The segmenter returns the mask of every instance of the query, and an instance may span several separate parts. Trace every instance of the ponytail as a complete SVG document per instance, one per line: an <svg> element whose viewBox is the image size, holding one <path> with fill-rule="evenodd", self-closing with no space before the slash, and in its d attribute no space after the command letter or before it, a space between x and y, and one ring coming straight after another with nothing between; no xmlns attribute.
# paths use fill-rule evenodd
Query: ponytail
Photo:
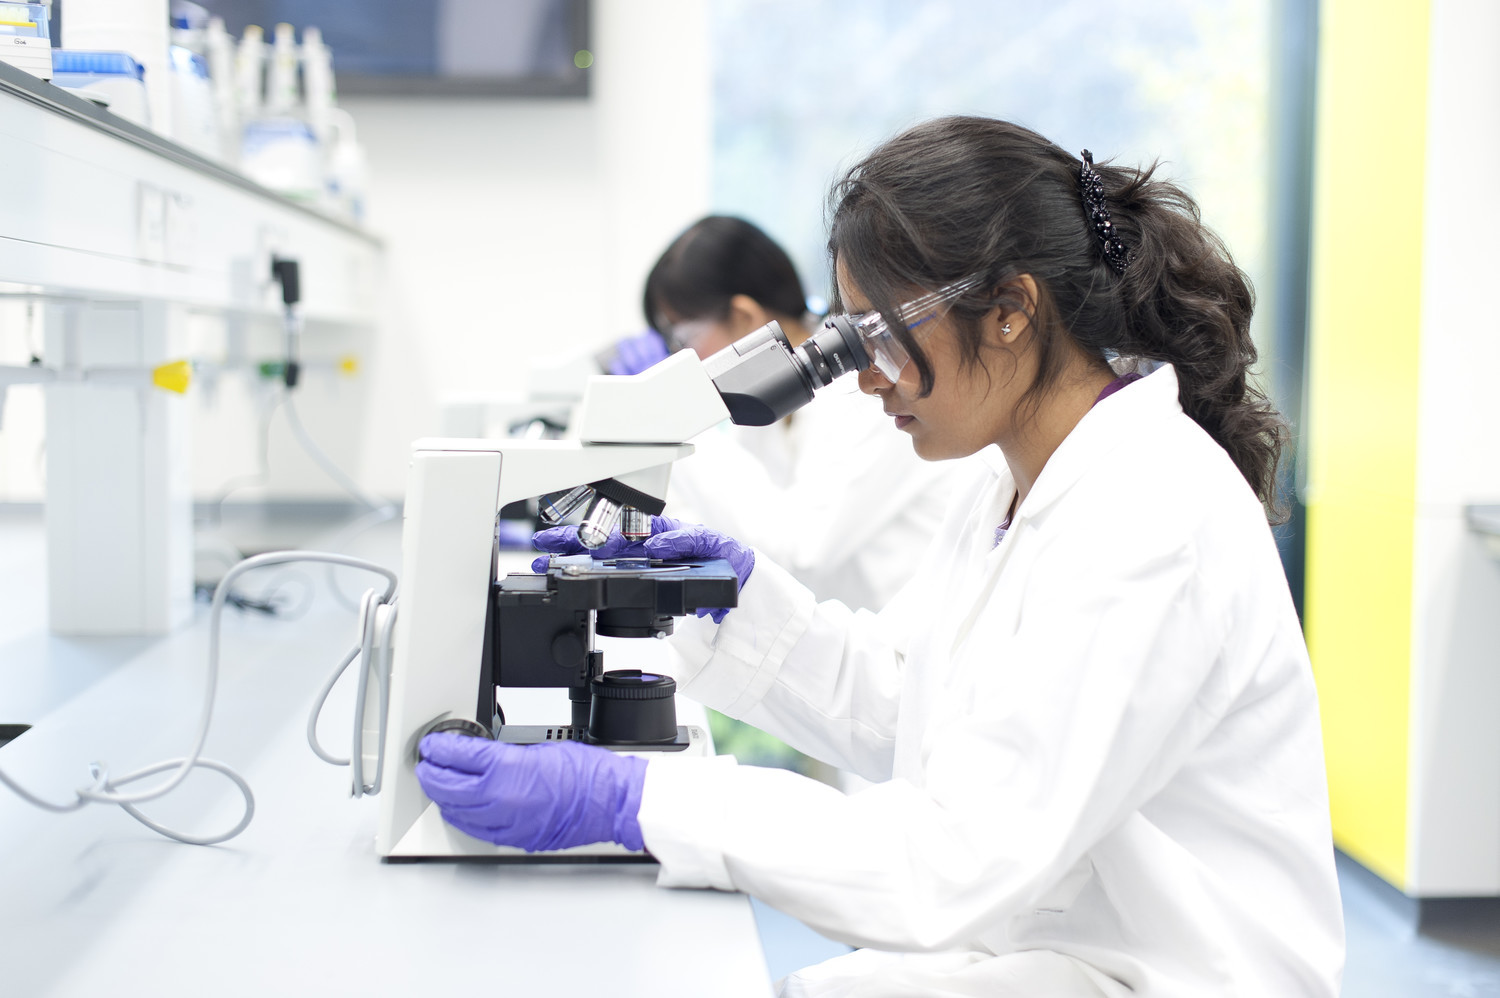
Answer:
<svg viewBox="0 0 1500 998"><path fill-rule="evenodd" d="M1142 171L1100 167L1118 228L1130 249L1128 265L1118 279L1128 338L1118 352L1171 362L1177 374L1181 407L1227 452L1258 497L1275 516L1280 514L1275 478L1280 454L1288 435L1285 422L1262 390L1250 381L1250 373L1259 358L1249 330L1255 299L1250 283L1219 237L1202 222L1199 208L1190 195L1172 183L1154 177L1155 166Z"/></svg>

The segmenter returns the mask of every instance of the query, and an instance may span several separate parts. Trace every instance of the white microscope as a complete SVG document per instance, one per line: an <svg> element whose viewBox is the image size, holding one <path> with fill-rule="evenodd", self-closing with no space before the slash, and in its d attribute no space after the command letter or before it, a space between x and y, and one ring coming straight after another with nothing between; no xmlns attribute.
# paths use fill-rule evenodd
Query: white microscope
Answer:
<svg viewBox="0 0 1500 998"><path fill-rule="evenodd" d="M446 825L415 777L416 744L430 730L451 729L520 743L572 737L625 751L707 751L701 732L676 727L669 693L652 692L656 677L602 672L602 657L592 649L594 632L641 636L670 632L672 616L735 604L735 573L723 561L687 566L555 558L546 574L497 577L497 512L509 503L538 497L555 520L586 508L578 533L583 545L599 548L617 526L628 536L649 536L651 514L662 513L672 462L693 453L689 439L728 418L741 425L768 425L812 400L815 390L870 363L864 344L848 317L837 316L795 350L774 322L703 361L683 350L637 376L591 378L577 416L576 439L426 439L415 442L405 506L399 616L381 618L393 646L388 679L368 686L362 723L364 771L379 773L380 807L376 849L384 858L526 857L522 852L476 840ZM495 693L502 685L569 688L573 714L567 725L505 726ZM554 854L631 856L622 847L606 844Z"/></svg>

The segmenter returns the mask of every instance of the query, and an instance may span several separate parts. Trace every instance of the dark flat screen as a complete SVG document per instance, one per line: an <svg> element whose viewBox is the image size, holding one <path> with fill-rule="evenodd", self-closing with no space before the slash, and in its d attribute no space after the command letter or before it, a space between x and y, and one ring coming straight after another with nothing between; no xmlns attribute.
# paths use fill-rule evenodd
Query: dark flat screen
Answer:
<svg viewBox="0 0 1500 998"><path fill-rule="evenodd" d="M249 23L263 26L269 42L276 24L284 21L298 28L318 26L332 52L338 90L341 94L491 96L588 96L589 0L358 0L199 0L210 12L223 17L230 32L238 37Z"/></svg>

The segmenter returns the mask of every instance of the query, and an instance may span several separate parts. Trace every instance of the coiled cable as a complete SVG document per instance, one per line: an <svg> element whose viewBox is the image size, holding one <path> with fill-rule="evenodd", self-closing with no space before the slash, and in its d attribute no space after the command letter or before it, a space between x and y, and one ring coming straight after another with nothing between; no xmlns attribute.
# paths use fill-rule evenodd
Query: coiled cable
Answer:
<svg viewBox="0 0 1500 998"><path fill-rule="evenodd" d="M151 829L167 837L192 845L212 845L232 839L243 831L253 818L255 805L252 789L242 776L225 763L201 756L211 722L219 671L220 623L226 599L235 580L246 572L271 565L308 561L359 568L381 575L387 580L383 594L371 589L364 598L371 623L361 622L362 644L351 651L332 678L336 679L363 647L370 657L372 651L374 608L392 605L398 582L396 572L375 563L338 553L294 550L257 555L239 562L224 575L215 588L210 614L207 680L194 743L187 755L159 762L114 778L102 762L90 763L91 783L74 791L75 799L61 803L51 802L27 790L2 770L0 781L29 803L49 811L62 813L76 811L91 803L114 804ZM196 836L161 825L142 813L136 806L162 797L180 785L192 769L201 767L224 774L244 797L245 809L241 819L229 830L214 835ZM153 775L174 770L171 776L153 787L133 792L120 792L122 787ZM387 612L382 632L387 648L395 614ZM310 725L316 725L317 713L333 684L330 680L320 694ZM386 704L385 680L382 675L381 711ZM319 749L313 735L314 750L323 758L335 762ZM356 748L361 726L356 726Z"/></svg>

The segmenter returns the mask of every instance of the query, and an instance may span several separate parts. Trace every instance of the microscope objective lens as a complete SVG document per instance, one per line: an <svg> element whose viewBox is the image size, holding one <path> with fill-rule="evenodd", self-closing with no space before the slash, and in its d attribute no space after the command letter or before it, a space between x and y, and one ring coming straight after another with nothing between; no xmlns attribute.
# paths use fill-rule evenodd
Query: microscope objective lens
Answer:
<svg viewBox="0 0 1500 998"><path fill-rule="evenodd" d="M593 491L588 485L581 485L565 492L555 493L541 497L539 501L539 516L550 525L560 523L579 509L592 497Z"/></svg>
<svg viewBox="0 0 1500 998"><path fill-rule="evenodd" d="M577 528L579 540L585 548L596 549L603 546L619 522L622 506L603 496L595 495L593 502L584 518Z"/></svg>
<svg viewBox="0 0 1500 998"><path fill-rule="evenodd" d="M631 507L627 507L622 511L621 522L621 532L627 540L636 541L643 540L651 536L651 517L642 511Z"/></svg>

